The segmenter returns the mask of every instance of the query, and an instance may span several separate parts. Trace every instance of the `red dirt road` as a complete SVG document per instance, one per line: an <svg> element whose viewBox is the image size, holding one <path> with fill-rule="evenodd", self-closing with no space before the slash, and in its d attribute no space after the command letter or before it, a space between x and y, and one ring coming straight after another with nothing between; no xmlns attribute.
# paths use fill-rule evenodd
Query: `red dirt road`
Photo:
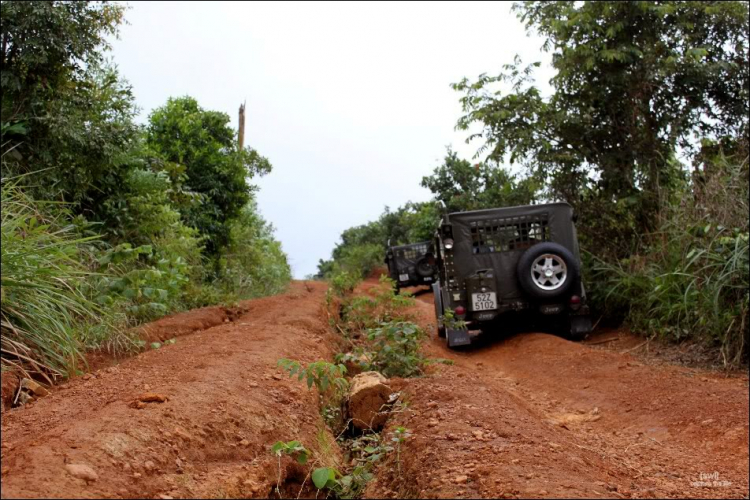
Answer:
<svg viewBox="0 0 750 500"><path fill-rule="evenodd" d="M392 453L365 491L365 497L570 497L615 498L686 497L748 497L748 378L666 365L647 366L631 355L594 348L541 333L519 335L464 352L449 351L435 335L432 296L421 295L412 309L418 322L431 333L423 348L429 357L452 359L454 365L434 365L423 378L390 381L409 407L391 419L385 433L402 424L412 431L402 450L400 473ZM177 343L152 350L55 389L52 394L22 408L5 411L2 416L2 497L213 498L267 497L273 494L280 470L269 448L275 441L295 439L341 468L339 451L319 415L317 394L275 368L279 357L309 361L332 358L336 337L328 328L323 307L326 284L296 282L287 294L243 303L244 312L218 312L210 308L163 319L147 327L151 338L178 338ZM307 471L285 459L281 468L282 494L296 496ZM68 464L87 465L97 474L94 481L73 477ZM131 405L146 392L166 396L167 402ZM371 280L360 289L366 291L376 285Z"/></svg>
<svg viewBox="0 0 750 500"><path fill-rule="evenodd" d="M287 357L308 361L331 357L329 335L321 310L326 285L294 283L288 294L243 303L249 311L234 321L178 338L177 343L130 358L117 366L101 370L88 380L79 378L28 406L3 412L2 424L2 497L73 498L159 498L159 494L174 497L268 497L277 483L277 462L268 450L275 441L299 439L311 450L332 437L320 420L316 393L282 375L275 365L279 358ZM215 324L216 311L209 307L203 314L194 311L159 322L174 325L175 331L190 330L194 326ZM66 464L83 464L93 469L99 478L91 482L71 476ZM156 393L168 397L165 403L144 403L142 410L129 406L142 393ZM283 463L282 482L303 480L288 460Z"/></svg>
<svg viewBox="0 0 750 500"><path fill-rule="evenodd" d="M469 497L580 497L597 498L702 497L725 498L748 497L748 376L729 378L707 372L672 366L645 366L629 354L605 351L545 334L523 334L464 352L450 351L435 334L432 295L421 295L415 308L419 323L432 334L424 349L429 356L450 359L456 364L439 368L433 376L407 382L404 388L412 410L390 424L407 426L413 433L403 452L404 460L401 477L384 468L367 492L369 496Z"/></svg>

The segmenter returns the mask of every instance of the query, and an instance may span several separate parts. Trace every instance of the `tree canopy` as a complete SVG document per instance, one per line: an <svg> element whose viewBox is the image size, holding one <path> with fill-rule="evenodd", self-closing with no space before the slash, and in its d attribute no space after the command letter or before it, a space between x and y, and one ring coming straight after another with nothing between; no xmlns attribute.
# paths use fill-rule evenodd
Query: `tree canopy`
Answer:
<svg viewBox="0 0 750 500"><path fill-rule="evenodd" d="M529 32L537 32L545 38L543 49L551 52L555 75L550 82L555 92L544 97L534 83L533 72L538 63L525 66L518 58L495 76L481 75L473 82L466 78L452 86L463 94L461 101L465 113L457 127L466 131L474 123L481 125L482 131L468 138L481 140L480 150L496 161L518 162L547 186L549 197L567 200L582 210L595 206L595 212L618 213L618 203L632 211L632 224L625 229L631 237L654 228L660 197L670 192L684 175L677 157L680 150L693 153L704 145L720 143L726 152L747 151L748 117L750 110L748 47L748 2L550 2L532 1L513 5Z"/></svg>

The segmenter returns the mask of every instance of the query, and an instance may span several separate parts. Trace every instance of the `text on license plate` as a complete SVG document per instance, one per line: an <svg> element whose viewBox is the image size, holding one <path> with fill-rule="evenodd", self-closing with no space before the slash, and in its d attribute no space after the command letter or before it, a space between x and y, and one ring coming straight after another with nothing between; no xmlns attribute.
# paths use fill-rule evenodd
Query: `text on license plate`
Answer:
<svg viewBox="0 0 750 500"><path fill-rule="evenodd" d="M399 280L402 281L408 281L409 279L409 275L407 274L400 274L399 276Z"/></svg>
<svg viewBox="0 0 750 500"><path fill-rule="evenodd" d="M491 310L497 308L496 293L494 292L488 292L486 293L476 293L472 294L473 310L476 311Z"/></svg>

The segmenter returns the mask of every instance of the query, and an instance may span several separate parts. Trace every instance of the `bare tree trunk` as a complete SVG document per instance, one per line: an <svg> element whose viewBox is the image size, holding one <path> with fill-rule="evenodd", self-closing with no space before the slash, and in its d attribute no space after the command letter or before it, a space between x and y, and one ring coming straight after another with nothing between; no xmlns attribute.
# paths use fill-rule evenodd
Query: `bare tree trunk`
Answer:
<svg viewBox="0 0 750 500"><path fill-rule="evenodd" d="M244 140L245 118L245 105L243 102L239 109L239 128L238 139L239 151L243 150L244 146Z"/></svg>

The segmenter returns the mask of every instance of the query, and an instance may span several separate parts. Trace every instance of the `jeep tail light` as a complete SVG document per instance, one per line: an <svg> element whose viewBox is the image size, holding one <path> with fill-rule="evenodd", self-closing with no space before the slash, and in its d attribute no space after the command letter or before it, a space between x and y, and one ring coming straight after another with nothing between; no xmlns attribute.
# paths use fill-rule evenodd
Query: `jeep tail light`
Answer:
<svg viewBox="0 0 750 500"><path fill-rule="evenodd" d="M581 304L581 300L580 296L574 295L572 297L571 295L569 302L571 309L576 310L580 308Z"/></svg>
<svg viewBox="0 0 750 500"><path fill-rule="evenodd" d="M445 248L450 250L451 249L453 248L454 242L451 238L448 238L444 240L444 244Z"/></svg>
<svg viewBox="0 0 750 500"><path fill-rule="evenodd" d="M455 314L458 315L463 315L466 313L466 309L462 306L457 306L455 310Z"/></svg>

